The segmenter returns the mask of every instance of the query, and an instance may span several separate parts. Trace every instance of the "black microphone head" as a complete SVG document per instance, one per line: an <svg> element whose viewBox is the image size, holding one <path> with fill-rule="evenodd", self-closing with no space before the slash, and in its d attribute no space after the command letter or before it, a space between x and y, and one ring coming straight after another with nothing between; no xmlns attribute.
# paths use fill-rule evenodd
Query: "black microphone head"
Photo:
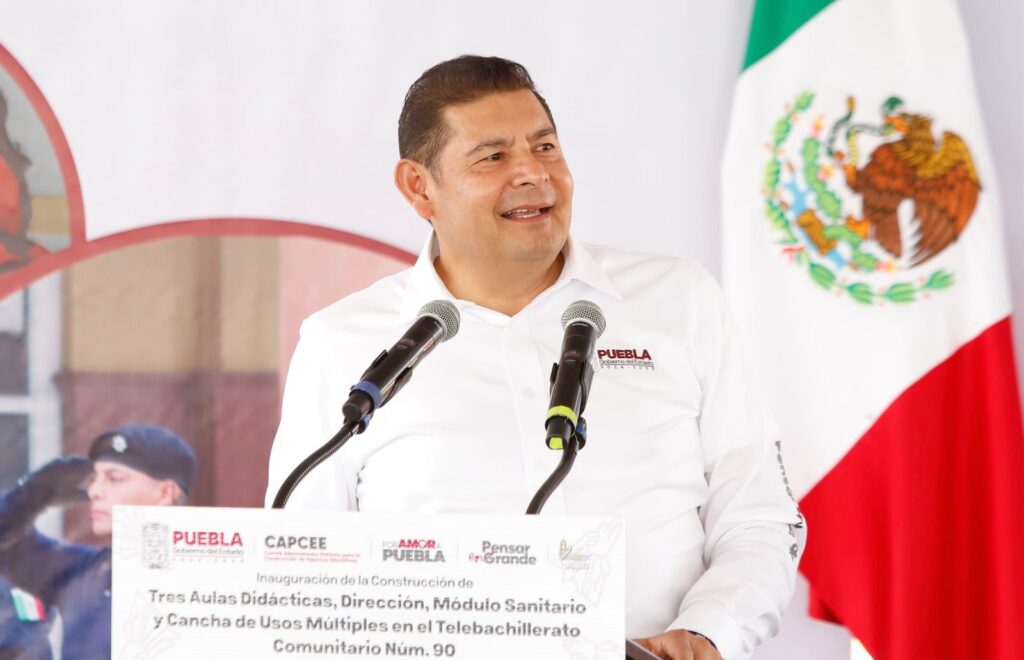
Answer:
<svg viewBox="0 0 1024 660"><path fill-rule="evenodd" d="M569 305L561 317L561 322L563 329L573 322L583 322L592 326L596 331L598 338L602 335L606 326L605 318L601 310L595 303L585 300L579 300Z"/></svg>
<svg viewBox="0 0 1024 660"><path fill-rule="evenodd" d="M417 319L426 316L436 319L442 327L443 331L443 336L442 341L446 341L456 335L460 326L460 315L455 305L449 301L445 300L435 300L424 305L418 312Z"/></svg>

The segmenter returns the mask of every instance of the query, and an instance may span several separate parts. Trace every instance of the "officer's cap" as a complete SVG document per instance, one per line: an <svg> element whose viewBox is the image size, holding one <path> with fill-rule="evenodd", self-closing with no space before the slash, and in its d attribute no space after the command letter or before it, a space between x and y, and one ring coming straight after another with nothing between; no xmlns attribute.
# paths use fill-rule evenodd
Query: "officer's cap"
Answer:
<svg viewBox="0 0 1024 660"><path fill-rule="evenodd" d="M187 495L194 485L198 468L198 462L194 452L184 440L169 430L160 426L145 424L130 424L107 430L93 441L89 453L89 460L115 462L140 471L157 480L169 479L175 481Z"/></svg>

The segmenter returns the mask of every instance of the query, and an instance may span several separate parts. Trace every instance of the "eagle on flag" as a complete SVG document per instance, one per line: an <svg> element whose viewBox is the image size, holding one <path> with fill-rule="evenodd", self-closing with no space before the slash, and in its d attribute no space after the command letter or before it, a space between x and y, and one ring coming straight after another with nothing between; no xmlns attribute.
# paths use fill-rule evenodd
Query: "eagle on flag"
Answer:
<svg viewBox="0 0 1024 660"><path fill-rule="evenodd" d="M850 124L855 108L853 96L848 99L848 113L838 120L831 129L828 151L842 167L848 187L862 197L863 220L849 218L846 223L864 238L874 238L882 248L897 258L902 257L905 240L912 253L910 264L915 267L937 255L959 237L974 211L981 186L969 149L961 137L949 131L943 132L941 141L936 142L932 130L932 119L924 115L902 112L903 101L895 96L887 99L882 108L883 122L881 126ZM858 170L858 137L862 132L885 136L897 134L900 139L882 144L873 150L866 165ZM898 208L907 199L913 200L917 231L909 239L903 236L899 225ZM845 126L849 154L833 149L835 138Z"/></svg>

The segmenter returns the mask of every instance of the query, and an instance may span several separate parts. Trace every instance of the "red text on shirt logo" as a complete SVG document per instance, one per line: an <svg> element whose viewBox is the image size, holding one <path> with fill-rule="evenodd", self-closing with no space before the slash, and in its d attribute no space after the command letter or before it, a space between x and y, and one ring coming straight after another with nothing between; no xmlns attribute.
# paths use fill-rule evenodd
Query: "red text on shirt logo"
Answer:
<svg viewBox="0 0 1024 660"><path fill-rule="evenodd" d="M602 349L598 351L598 358L623 359L629 359L652 360L650 353L647 349Z"/></svg>
<svg viewBox="0 0 1024 660"><path fill-rule="evenodd" d="M654 360L649 350L645 348L615 348L613 349L599 349L596 354L600 368L615 369L621 369L625 368L654 370Z"/></svg>

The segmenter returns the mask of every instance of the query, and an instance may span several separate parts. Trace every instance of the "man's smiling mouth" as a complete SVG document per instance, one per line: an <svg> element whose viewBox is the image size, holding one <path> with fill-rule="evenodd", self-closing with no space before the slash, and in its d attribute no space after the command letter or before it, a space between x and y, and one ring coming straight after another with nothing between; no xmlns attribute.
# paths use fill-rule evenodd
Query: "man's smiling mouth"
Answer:
<svg viewBox="0 0 1024 660"><path fill-rule="evenodd" d="M520 207L501 213L502 217L512 220L525 220L534 219L543 215L550 211L550 206L542 207Z"/></svg>

